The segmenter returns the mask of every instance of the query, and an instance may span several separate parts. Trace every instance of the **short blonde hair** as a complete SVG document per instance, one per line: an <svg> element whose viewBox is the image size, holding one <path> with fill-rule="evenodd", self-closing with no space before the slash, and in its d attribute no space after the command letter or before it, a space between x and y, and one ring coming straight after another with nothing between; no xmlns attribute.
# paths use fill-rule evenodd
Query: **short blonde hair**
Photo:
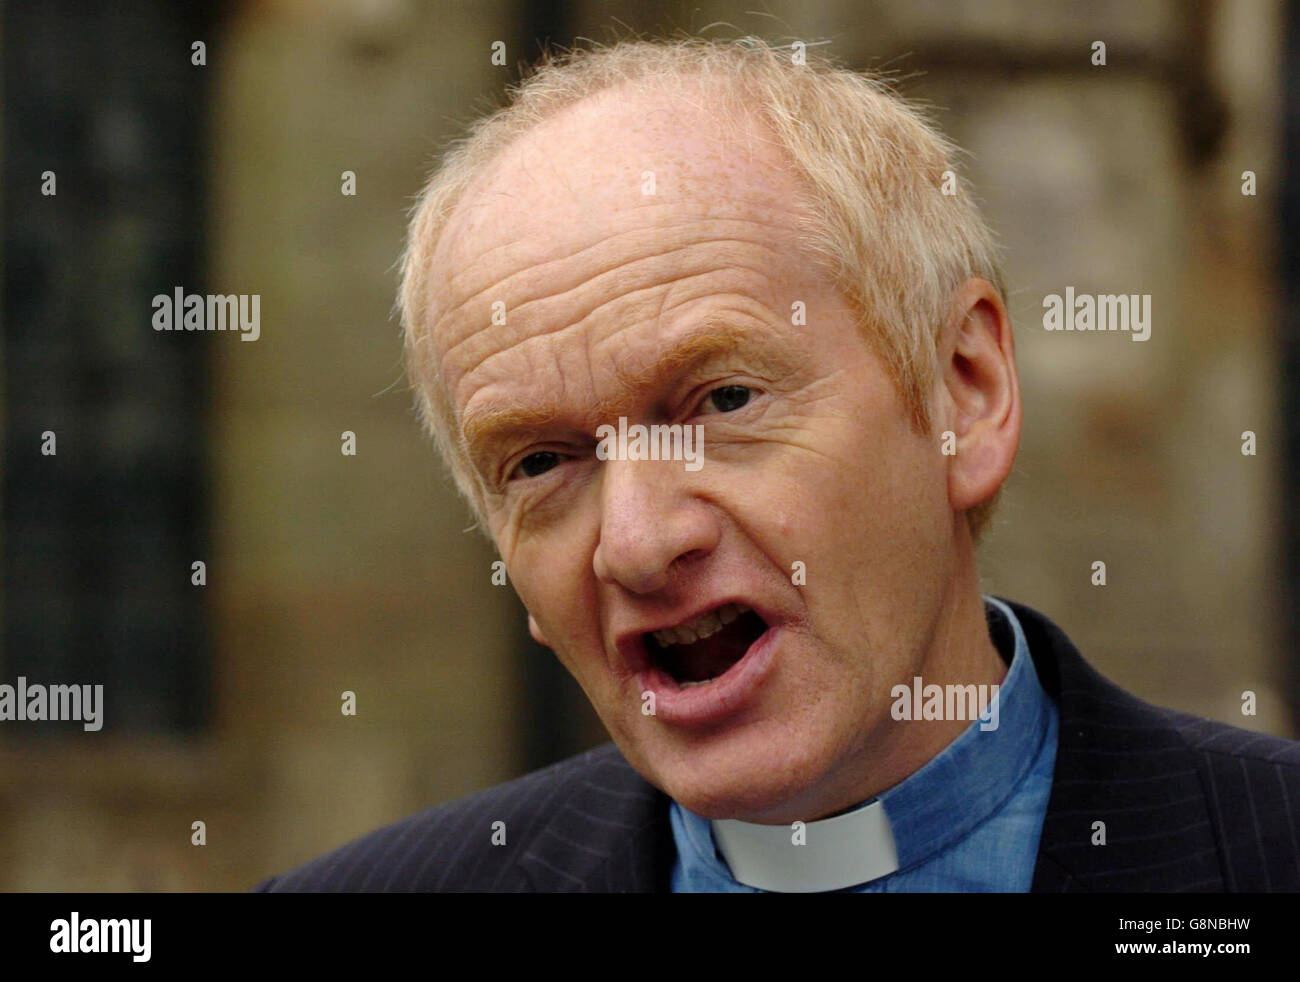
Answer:
<svg viewBox="0 0 1300 982"><path fill-rule="evenodd" d="M804 187L815 219L800 231L811 254L820 260L858 315L861 328L884 361L920 433L931 430L927 396L935 379L938 339L957 288L970 277L983 277L1005 296L996 244L956 169L957 149L916 108L894 92L884 77L842 68L803 46L775 47L754 37L724 40L687 37L668 40L630 40L545 55L522 81L508 90L505 106L478 120L446 150L414 206L401 268L399 299L407 366L422 426L438 446L458 487L485 527L482 491L466 451L432 342L429 303L432 258L447 222L473 179L510 143L556 113L600 91L629 83L653 85L699 75L718 85L720 107L728 97L765 121ZM996 502L996 497L966 512L972 534L978 541Z"/></svg>

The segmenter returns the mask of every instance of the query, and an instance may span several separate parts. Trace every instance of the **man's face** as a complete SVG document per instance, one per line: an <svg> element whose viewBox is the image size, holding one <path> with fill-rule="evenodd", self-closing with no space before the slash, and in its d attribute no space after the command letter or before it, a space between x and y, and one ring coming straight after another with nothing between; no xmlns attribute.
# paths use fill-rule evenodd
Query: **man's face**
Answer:
<svg viewBox="0 0 1300 982"><path fill-rule="evenodd" d="M765 131L752 119L724 120L696 93L675 97L626 90L594 97L540 126L510 147L475 184L454 216L435 256L435 333L445 382L484 484L489 527L537 633L576 677L626 758L653 783L699 815L774 822L813 819L849 805L906 740L889 713L891 686L919 674L934 640L952 569L954 525L937 440L912 430L907 408L842 296L798 245L798 222L807 219L799 188ZM703 426L703 464L694 470L681 460L597 459L597 427L628 423ZM705 639L651 633L701 618Z"/></svg>

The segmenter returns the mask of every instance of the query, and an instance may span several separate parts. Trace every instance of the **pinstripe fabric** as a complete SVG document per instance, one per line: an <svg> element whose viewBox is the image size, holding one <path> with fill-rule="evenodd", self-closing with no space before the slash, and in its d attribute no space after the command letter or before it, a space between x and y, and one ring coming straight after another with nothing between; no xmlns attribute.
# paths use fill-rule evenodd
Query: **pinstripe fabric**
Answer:
<svg viewBox="0 0 1300 982"><path fill-rule="evenodd" d="M427 892L450 891L473 892L639 892L666 891L675 853L667 816L668 798L644 781L623 759L612 743L469 797L422 812L371 833L256 888L259 892ZM492 845L493 823L505 822L506 844Z"/></svg>
<svg viewBox="0 0 1300 982"><path fill-rule="evenodd" d="M1033 879L1033 892L1122 891L1300 891L1300 743L1258 734L1150 705L1112 685L1085 663L1066 636L1047 617L1007 600L1020 620L1042 684L1060 709L1060 732L1054 780ZM256 887L261 892L300 891L627 892L667 891L675 853L665 796L642 779L610 743L471 797L427 810L372 833ZM491 845L492 824L505 822L506 845ZM1096 822L1104 823L1105 845L1093 845Z"/></svg>
<svg viewBox="0 0 1300 982"><path fill-rule="evenodd" d="M1300 851L1296 844L1300 818L1300 743L1258 734L1148 704L1114 686L1085 663L1066 636L1045 617L1008 600L1021 622L1045 687L1056 696L1061 714L1056 769L1032 887L1033 892L1122 891L1227 891L1300 890ZM1104 822L1105 845L1093 845L1094 822Z"/></svg>

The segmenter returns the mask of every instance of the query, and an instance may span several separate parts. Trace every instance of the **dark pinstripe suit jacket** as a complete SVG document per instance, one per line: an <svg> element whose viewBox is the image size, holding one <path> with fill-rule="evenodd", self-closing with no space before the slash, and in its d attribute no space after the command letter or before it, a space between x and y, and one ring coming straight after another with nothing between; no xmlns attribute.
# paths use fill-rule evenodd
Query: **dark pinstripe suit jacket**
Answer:
<svg viewBox="0 0 1300 982"><path fill-rule="evenodd" d="M1031 889L1035 892L1098 891L1300 891L1300 743L1262 735L1147 704L1108 682L1084 661L1067 637L1043 615L1011 602L1024 630L1041 682L1060 708L1059 743L1053 784ZM257 891L401 891L616 892L667 891L675 854L668 816L668 799L629 766L612 743L470 797L431 809L372 833L257 887ZM492 845L492 824L505 822L507 844ZM1094 822L1105 822L1105 845L1092 845Z"/></svg>

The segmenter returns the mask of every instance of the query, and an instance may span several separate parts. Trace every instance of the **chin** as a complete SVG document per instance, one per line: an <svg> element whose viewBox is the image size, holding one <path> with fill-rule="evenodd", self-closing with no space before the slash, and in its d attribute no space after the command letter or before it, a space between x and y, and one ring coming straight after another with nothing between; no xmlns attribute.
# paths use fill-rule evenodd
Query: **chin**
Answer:
<svg viewBox="0 0 1300 982"><path fill-rule="evenodd" d="M816 748L815 740L797 748L773 746L787 741L773 739L752 742L746 747L686 750L674 761L652 770L660 779L652 781L686 809L706 819L733 819L774 824L810 819L808 815L800 811L801 804L810 798L810 791L823 780L832 765Z"/></svg>

